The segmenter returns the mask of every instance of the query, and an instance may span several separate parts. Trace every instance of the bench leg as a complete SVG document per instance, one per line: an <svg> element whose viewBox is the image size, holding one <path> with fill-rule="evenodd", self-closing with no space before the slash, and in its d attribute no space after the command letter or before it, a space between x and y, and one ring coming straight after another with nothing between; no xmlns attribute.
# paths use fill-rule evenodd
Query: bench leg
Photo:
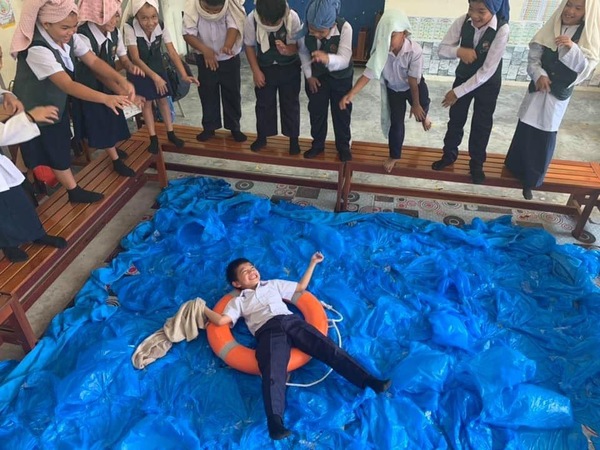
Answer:
<svg viewBox="0 0 600 450"><path fill-rule="evenodd" d="M160 187L163 188L167 186L168 182L166 171L166 167L164 159L164 155L162 149L159 147L159 151L156 157L156 167L158 174L158 178Z"/></svg>
<svg viewBox="0 0 600 450"><path fill-rule="evenodd" d="M579 239L591 214L593 210L598 204L600 194L599 190L589 194L587 201L584 198L585 206L579 217L575 228L573 232L572 231L572 236Z"/></svg>
<svg viewBox="0 0 600 450"><path fill-rule="evenodd" d="M37 340L20 302L19 302L18 298L13 296L10 302L10 307L12 311L12 315L9 319L9 322L14 332L19 339L22 347L27 354L36 344Z"/></svg>
<svg viewBox="0 0 600 450"><path fill-rule="evenodd" d="M348 207L348 199L351 188L352 170L347 162L345 165L345 174L343 182L343 189L342 198L341 211L347 211Z"/></svg>
<svg viewBox="0 0 600 450"><path fill-rule="evenodd" d="M342 205L343 189L345 181L345 169L346 163L345 163L339 167L338 171L337 194L335 210L333 211L338 212L342 211Z"/></svg>

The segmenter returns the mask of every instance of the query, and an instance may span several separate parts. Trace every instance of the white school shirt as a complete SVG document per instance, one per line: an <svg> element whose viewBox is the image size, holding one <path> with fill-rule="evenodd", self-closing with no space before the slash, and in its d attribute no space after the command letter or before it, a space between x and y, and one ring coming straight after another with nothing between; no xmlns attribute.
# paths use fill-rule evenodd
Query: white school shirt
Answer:
<svg viewBox="0 0 600 450"><path fill-rule="evenodd" d="M254 10L246 17L246 21L244 27L244 46L256 47L257 45L255 17L256 11ZM295 10L290 9L289 14L291 17L291 30L287 30L286 40L285 44L289 45L298 44L299 50L300 51L300 41L293 38L303 28L299 17ZM277 65L277 62L273 63Z"/></svg>
<svg viewBox="0 0 600 450"><path fill-rule="evenodd" d="M509 34L509 27L507 23L497 31L496 35L489 48L486 59L483 65L474 75L461 85L453 89L457 97L459 98L471 92L479 87L489 80L495 73L501 60L508 42ZM485 25L478 29L472 25L471 19L464 15L455 20L440 44L438 52L440 58L449 59L456 59L461 37L461 32L463 24L467 19L471 26L473 26L475 32L473 44L476 47L484 33L490 28L496 30L498 22L496 15Z"/></svg>
<svg viewBox="0 0 600 450"><path fill-rule="evenodd" d="M557 131L561 123L569 103L570 97L564 100L559 100L549 92L536 91L532 93L527 92L519 109L518 117L523 122L540 130L551 132ZM589 62L578 45L574 44L570 49L563 46L559 48L559 60L569 68L579 74L573 85L580 83L586 78ZM535 83L542 75L547 76L546 71L542 68L541 59L544 49L542 45L535 43L531 43L528 58L528 73ZM579 25L564 28L562 33L572 37Z"/></svg>
<svg viewBox="0 0 600 450"><path fill-rule="evenodd" d="M239 54L242 48L241 40L237 39L232 49L233 55L224 54L220 51L225 43L227 32L231 28L239 30L229 9L226 14L218 20L214 21L207 20L199 15L196 26L192 27L184 28L183 35L189 35L198 38L203 44L212 49L215 53L218 61L222 61L230 59ZM196 49L192 49L194 53L201 54Z"/></svg>
<svg viewBox="0 0 600 450"><path fill-rule="evenodd" d="M249 329L253 335L270 319L278 315L288 315L293 314L288 308L283 299L290 300L295 293L298 283L285 280L269 280L260 282L256 289L248 289L242 290L239 296L231 300L226 307L223 314L231 318L232 322L231 327L235 325L237 321L240 317L244 318Z"/></svg>
<svg viewBox="0 0 600 450"><path fill-rule="evenodd" d="M329 61L326 66L330 72L342 70L349 66L352 58L352 39L353 31L351 25L346 21L342 27L341 32L338 29L337 24L334 24L326 38L329 39L334 36L340 36L340 39L337 53L329 53ZM311 57L305 45L305 38L298 39L299 47L299 55L301 60L303 72L306 78L312 77ZM321 41L317 38L317 50L321 49Z"/></svg>
<svg viewBox="0 0 600 450"><path fill-rule="evenodd" d="M56 73L64 71L63 66L57 61L53 52L48 48L41 46L34 46L29 48L27 53L26 62L39 81L43 80ZM58 51L66 67L73 72L74 68L74 63L70 56L71 46L64 43L62 47L53 40L40 24L36 24L37 29L49 45L54 49ZM92 50L82 39L80 35L74 34L72 39L74 56L79 58Z"/></svg>
<svg viewBox="0 0 600 450"><path fill-rule="evenodd" d="M88 22L88 25L100 49L105 44L107 40L112 40L111 33L104 33L99 29L98 25L92 22ZM127 51L123 41L121 30L117 29L117 42L116 55L119 57L127 56ZM92 45L87 36L80 34L78 34L85 43L92 49Z"/></svg>
<svg viewBox="0 0 600 450"><path fill-rule="evenodd" d="M5 146L26 142L38 136L40 131L37 125L29 120L25 112L22 112L11 117L4 123L0 123L0 145ZM0 154L0 192L8 191L11 188L19 185L25 180L24 176L8 157ZM9 91L0 89L0 101L3 101L3 95Z"/></svg>
<svg viewBox="0 0 600 450"><path fill-rule="evenodd" d="M157 38L157 37L162 35L163 43L172 43L171 37L167 29L160 26L158 23L151 34L150 39L146 34L141 27L137 19L133 18L133 27L126 22L123 27L125 46L137 46L137 37L143 37L149 47Z"/></svg>
<svg viewBox="0 0 600 450"><path fill-rule="evenodd" d="M410 86L408 82L408 77L412 77L417 79L417 84L421 80L423 72L423 54L421 46L416 42L405 39L402 47L397 55L390 51L382 72L380 77L384 80L387 87L396 92L403 92L409 90ZM363 71L363 75L370 80L378 77L371 69L367 68Z"/></svg>

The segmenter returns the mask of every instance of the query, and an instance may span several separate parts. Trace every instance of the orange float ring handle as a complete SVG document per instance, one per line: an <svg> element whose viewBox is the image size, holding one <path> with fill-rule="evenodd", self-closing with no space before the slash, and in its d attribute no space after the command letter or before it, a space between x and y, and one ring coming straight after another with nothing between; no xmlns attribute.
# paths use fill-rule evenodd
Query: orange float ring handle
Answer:
<svg viewBox="0 0 600 450"><path fill-rule="evenodd" d="M209 323L206 331L209 344L216 355L220 357L229 366L245 373L259 375L260 373L254 350L239 344L235 339L228 325L218 326ZM312 325L325 335L327 335L328 325L327 317L324 309L320 302L309 291L305 291L296 295L289 301L301 311L306 321ZM306 364L312 358L296 348L292 348L287 370L290 372ZM230 300L234 299L234 294L228 293L218 301L213 310L218 313L222 314Z"/></svg>

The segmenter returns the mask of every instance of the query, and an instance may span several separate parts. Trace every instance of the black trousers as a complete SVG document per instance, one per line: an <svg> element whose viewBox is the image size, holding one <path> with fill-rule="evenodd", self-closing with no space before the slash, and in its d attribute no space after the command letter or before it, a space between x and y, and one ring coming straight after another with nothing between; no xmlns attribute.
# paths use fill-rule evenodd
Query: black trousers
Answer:
<svg viewBox="0 0 600 450"><path fill-rule="evenodd" d="M410 90L397 92L387 88L388 102L390 109L390 129L388 135L389 154L392 159L400 159L403 144L405 136L405 125L406 101L412 106L413 102ZM419 92L419 102L426 114L428 114L430 105L429 91L423 76L418 86Z"/></svg>
<svg viewBox="0 0 600 450"><path fill-rule="evenodd" d="M474 105L469 140L470 167L482 167L486 159L486 150L488 145L493 124L493 117L501 85L501 81L490 80L471 92L460 98L454 105L450 107L448 127L444 140L443 159L453 162L458 158L458 148L462 141L465 126L471 101ZM466 81L457 78L453 84L453 88L462 84Z"/></svg>
<svg viewBox="0 0 600 450"><path fill-rule="evenodd" d="M256 103L255 107L257 134L263 137L278 135L277 118L277 96L279 96L279 107L281 118L281 129L284 136L295 138L299 137L300 127L300 109L299 96L301 85L301 72L299 62L286 65L275 64L261 68L267 84L261 88L255 87Z"/></svg>
<svg viewBox="0 0 600 450"><path fill-rule="evenodd" d="M348 105L344 111L339 108L339 101L352 89L352 76L341 79L337 79L328 74L324 74L318 78L321 85L316 93L311 93L307 83L305 83L305 89L309 100L308 105L311 127L311 135L313 139L312 148L319 149L324 148L328 126L328 119L329 107L331 104L331 112L334 130L336 148L339 153L350 151L351 132L351 118L352 104Z"/></svg>
<svg viewBox="0 0 600 450"><path fill-rule="evenodd" d="M257 343L256 356L262 377L262 388L264 405L267 416L276 415L283 417L285 406L285 399L287 371L291 348L295 347L307 354L325 363L357 387L364 388L367 380L371 378L370 374L346 352L338 346L330 339L297 315L293 314L275 316L262 326L256 333Z"/></svg>
<svg viewBox="0 0 600 450"><path fill-rule="evenodd" d="M221 103L223 110L224 127L229 130L240 131L241 107L241 88L240 59L239 55L227 60L219 61L218 69L213 71L206 67L203 55L197 54L196 59L198 70L198 79L200 83L198 90L203 112L202 125L203 129L213 131L222 127L221 112Z"/></svg>

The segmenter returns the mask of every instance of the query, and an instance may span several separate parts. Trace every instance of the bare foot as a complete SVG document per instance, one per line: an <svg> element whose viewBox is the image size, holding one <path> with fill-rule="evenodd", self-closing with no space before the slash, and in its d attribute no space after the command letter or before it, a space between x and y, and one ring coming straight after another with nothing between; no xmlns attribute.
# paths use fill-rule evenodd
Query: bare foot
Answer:
<svg viewBox="0 0 600 450"><path fill-rule="evenodd" d="M432 123L428 116L421 122L424 130L424 131L428 131L431 129Z"/></svg>
<svg viewBox="0 0 600 450"><path fill-rule="evenodd" d="M397 161L399 161L399 159L388 158L383 164L384 170L388 173L390 173L393 169Z"/></svg>

